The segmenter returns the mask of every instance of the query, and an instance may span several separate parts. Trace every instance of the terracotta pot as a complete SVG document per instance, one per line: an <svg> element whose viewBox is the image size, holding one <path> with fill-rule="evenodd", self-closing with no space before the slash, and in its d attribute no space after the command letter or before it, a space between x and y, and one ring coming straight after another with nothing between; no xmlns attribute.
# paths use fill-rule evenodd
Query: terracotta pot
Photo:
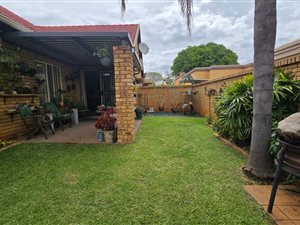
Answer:
<svg viewBox="0 0 300 225"><path fill-rule="evenodd" d="M111 130L113 131L104 131L104 139L105 143L107 143L111 144L115 142L115 135L116 137L115 133L116 134L115 130Z"/></svg>

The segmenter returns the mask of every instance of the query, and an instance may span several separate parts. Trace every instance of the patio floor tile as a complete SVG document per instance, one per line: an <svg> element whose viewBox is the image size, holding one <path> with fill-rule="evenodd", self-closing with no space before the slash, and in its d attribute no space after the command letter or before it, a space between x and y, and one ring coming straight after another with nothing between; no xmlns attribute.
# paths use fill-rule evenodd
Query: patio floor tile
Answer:
<svg viewBox="0 0 300 225"><path fill-rule="evenodd" d="M54 134L49 134L47 139L45 139L43 135L39 135L35 137L32 139L28 140L28 142L41 143L64 143L85 144L98 144L99 142L97 141L96 134L97 130L94 126L95 122L95 120L83 120L85 121L80 121L78 125L73 125L71 128L67 127L62 131L58 128L56 128L55 132L57 132L53 135ZM135 130L135 134L137 132L141 124L141 120L136 120Z"/></svg>
<svg viewBox="0 0 300 225"><path fill-rule="evenodd" d="M300 194L294 191L299 191L299 188L292 186L283 185L278 188L272 213L270 215L278 225L285 225L289 224L293 225L298 224L300 225ZM268 204L272 186L270 185L247 185L243 187L263 208L266 212Z"/></svg>

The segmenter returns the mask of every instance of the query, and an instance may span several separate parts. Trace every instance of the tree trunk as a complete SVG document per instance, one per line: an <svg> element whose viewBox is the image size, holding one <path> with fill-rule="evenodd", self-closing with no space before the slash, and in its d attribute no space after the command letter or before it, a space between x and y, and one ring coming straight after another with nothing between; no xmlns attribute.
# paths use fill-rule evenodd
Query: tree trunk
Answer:
<svg viewBox="0 0 300 225"><path fill-rule="evenodd" d="M261 178L265 178L272 177L273 175L271 158L269 153L269 149L271 138L272 116L273 89L274 73L274 51L276 35L276 0L255 0L254 38L254 83L253 106L254 110L253 113L252 132L250 154L247 164L243 171L251 172L251 174Z"/></svg>

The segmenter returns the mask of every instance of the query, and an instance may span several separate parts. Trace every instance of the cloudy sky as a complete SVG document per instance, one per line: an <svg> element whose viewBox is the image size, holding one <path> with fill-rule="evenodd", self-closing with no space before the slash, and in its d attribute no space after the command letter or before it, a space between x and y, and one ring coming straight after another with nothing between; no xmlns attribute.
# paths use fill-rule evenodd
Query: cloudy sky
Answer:
<svg viewBox="0 0 300 225"><path fill-rule="evenodd" d="M222 44L238 53L240 64L249 63L253 61L253 16L254 0L194 0L194 13L192 37L189 37L183 18L180 13L180 9L176 0L128 0L127 5L127 10L123 18L121 17L120 6L118 0L46 0L2 0L0 4L37 25L73 25L96 24L113 24L138 23L141 25L142 41L147 43L150 48L150 52L144 56L145 72L154 71L164 73L170 70L171 64L177 53L188 46L195 45L204 44L211 41ZM300 28L299 24L300 12L300 0L279 0L277 5L278 13L278 28L276 45L279 46L292 40L300 38Z"/></svg>

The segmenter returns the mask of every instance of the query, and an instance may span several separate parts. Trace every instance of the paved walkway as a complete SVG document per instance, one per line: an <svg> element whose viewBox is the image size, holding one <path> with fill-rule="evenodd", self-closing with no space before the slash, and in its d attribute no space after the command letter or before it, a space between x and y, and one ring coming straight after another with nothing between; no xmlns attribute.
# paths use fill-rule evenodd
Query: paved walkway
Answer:
<svg viewBox="0 0 300 225"><path fill-rule="evenodd" d="M299 188L292 186L279 186L276 196L275 201L274 207L271 215L272 217L278 225L300 225L300 197ZM266 211L267 208L271 191L272 185L247 185L243 187Z"/></svg>
<svg viewBox="0 0 300 225"><path fill-rule="evenodd" d="M40 143L67 143L88 144L95 144L100 143L97 141L96 134L97 130L94 125L96 121L90 120L85 120L87 121L82 121L77 125L73 125L70 129L69 127L65 127L64 131L62 131L58 128L56 128L55 132L56 132L54 136L52 133L48 134L48 139L45 139L43 135L39 135L34 138L30 140L27 141L29 142ZM140 126L141 122L141 120L136 120L135 132L137 132Z"/></svg>

